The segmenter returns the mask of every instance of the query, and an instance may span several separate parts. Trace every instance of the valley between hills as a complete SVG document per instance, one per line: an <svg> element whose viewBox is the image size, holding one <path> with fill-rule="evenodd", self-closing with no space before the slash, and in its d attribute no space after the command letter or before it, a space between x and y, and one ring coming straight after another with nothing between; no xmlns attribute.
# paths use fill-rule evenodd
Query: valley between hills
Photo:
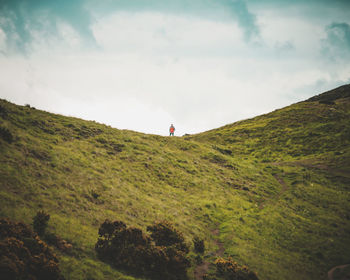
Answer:
<svg viewBox="0 0 350 280"><path fill-rule="evenodd" d="M168 221L181 233L189 249L185 256L189 262L186 271L186 279L243 279L220 275L215 269L216 258L231 259L254 272L260 280L308 280L347 279L348 266L328 274L332 268L350 263L350 85L346 85L270 113L197 134L174 137L166 137L113 128L103 124L50 113L28 106L20 106L0 99L0 219L26 223L30 228L39 210L51 215L46 231L68 246L48 246L57 257L60 271L65 279L148 279L152 277L116 267L98 257L95 248L101 224L106 220L119 221L148 233L149 226L158 221ZM195 237L204 241L205 249L202 254L195 250L193 241ZM9 262L0 256L0 270Z"/></svg>

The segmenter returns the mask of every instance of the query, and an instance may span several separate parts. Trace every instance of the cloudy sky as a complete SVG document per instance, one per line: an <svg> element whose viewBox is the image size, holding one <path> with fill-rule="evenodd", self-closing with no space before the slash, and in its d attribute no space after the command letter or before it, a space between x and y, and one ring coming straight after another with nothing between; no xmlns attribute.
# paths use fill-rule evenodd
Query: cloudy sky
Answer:
<svg viewBox="0 0 350 280"><path fill-rule="evenodd" d="M177 135L200 132L268 112L305 99L316 94L350 82L350 1L303 0L168 0L0 0L0 97L21 105L27 104L51 112L93 120L119 128L163 135L167 135L170 123L174 123Z"/></svg>

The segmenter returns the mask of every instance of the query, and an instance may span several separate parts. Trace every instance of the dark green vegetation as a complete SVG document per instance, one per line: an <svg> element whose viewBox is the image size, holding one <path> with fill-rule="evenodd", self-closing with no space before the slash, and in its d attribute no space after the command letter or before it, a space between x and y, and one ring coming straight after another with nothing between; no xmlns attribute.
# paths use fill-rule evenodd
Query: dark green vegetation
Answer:
<svg viewBox="0 0 350 280"><path fill-rule="evenodd" d="M36 233L41 237L43 237L45 234L46 229L48 225L48 222L50 218L50 215L41 210L42 211L38 211L37 215L33 218L33 228Z"/></svg>
<svg viewBox="0 0 350 280"><path fill-rule="evenodd" d="M1 279L10 279L19 280L23 279L38 280L45 280L49 279L56 280L61 280L63 279L60 272L57 259L48 246L26 225L22 223L15 223L5 219L0 219L0 273Z"/></svg>
<svg viewBox="0 0 350 280"><path fill-rule="evenodd" d="M245 266L241 266L230 258L227 260L219 258L215 261L216 269L216 275L218 275L222 277L226 280L230 280L234 279L241 280L258 280L258 279L255 273L251 271Z"/></svg>
<svg viewBox="0 0 350 280"><path fill-rule="evenodd" d="M110 263L115 267L131 271L135 274L144 275L148 276L152 279L157 279L182 280L187 279L187 268L191 265L187 256L189 249L185 242L183 235L173 227L171 223L164 221L156 223L146 228L152 234L148 235L144 234L141 229L130 227L128 228L124 222L118 221L113 222L106 220L101 226L99 230L99 239L95 246L96 251L100 259Z"/></svg>
<svg viewBox="0 0 350 280"><path fill-rule="evenodd" d="M191 246L189 256L191 266L188 271L189 278L193 278L195 267L199 261L214 263L219 252L218 243L223 244L225 250L222 257L231 258L241 266L246 265L262 279L307 280L326 279L327 271L334 266L350 262L350 86L344 86L331 92L252 119L242 121L200 134L181 137L163 137L116 129L96 123L49 113L0 101L0 183L0 216L31 224L36 213L43 208L50 216L47 231L71 243L73 247L68 251L56 250L62 272L66 279L137 279L124 271L115 269L97 258L94 248L98 238L98 229L106 219L124 221L128 226L147 231L147 226L158 220L170 221L184 234L185 242ZM194 252L193 241L195 237L204 240L205 250L203 255ZM212 276L216 266L210 264L208 274Z"/></svg>

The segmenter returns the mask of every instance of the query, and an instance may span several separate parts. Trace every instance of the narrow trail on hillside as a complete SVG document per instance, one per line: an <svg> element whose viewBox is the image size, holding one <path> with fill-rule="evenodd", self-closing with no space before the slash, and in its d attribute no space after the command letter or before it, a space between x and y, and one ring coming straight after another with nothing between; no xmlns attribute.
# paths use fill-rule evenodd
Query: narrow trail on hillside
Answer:
<svg viewBox="0 0 350 280"><path fill-rule="evenodd" d="M264 201L259 205L259 209L262 209L273 200L273 201L277 201L281 196L282 194L288 190L288 187L284 180L276 174L273 174L273 176L279 183L282 187L281 191L275 196L272 197L267 199Z"/></svg>
<svg viewBox="0 0 350 280"><path fill-rule="evenodd" d="M341 265L333 267L332 269L328 271L328 280L334 280L333 274L336 269L338 269L342 270L349 266L350 266L350 264L344 264L346 265ZM350 280L350 274L345 275L342 279L341 277L341 280Z"/></svg>
<svg viewBox="0 0 350 280"><path fill-rule="evenodd" d="M331 170L328 166L320 164L312 164L309 162L304 161L302 162L294 162L282 163L286 165L297 166L301 166L309 168L314 168L331 171ZM343 270L349 266L350 266L350 264L346 264L342 265L339 265L332 268L328 271L328 280L335 280L333 275L336 270L338 269L342 271ZM279 182L282 187L281 191L277 196L273 197L273 198L277 199L287 190L288 190L288 187L282 178L281 178L276 174L274 174L275 179ZM268 202L272 199L270 198L261 203L259 206L260 209L263 209ZM340 280L350 280L350 273L347 273L349 274L343 276ZM337 174L341 176L349 178L348 177L348 175L346 176L342 173L338 171L334 171L334 174ZM276 163L273 165L281 165L281 163Z"/></svg>
<svg viewBox="0 0 350 280"><path fill-rule="evenodd" d="M330 166L330 164L326 162L312 160L308 159L309 160L302 160L287 162L276 162L272 163L272 165L279 166L283 166L283 165L287 166L304 167L304 168L320 170L325 171L334 175L337 176L343 177L347 179L350 179L350 175L347 169L342 166L341 168L339 167L335 168Z"/></svg>
<svg viewBox="0 0 350 280"><path fill-rule="evenodd" d="M210 264L210 262L206 261L204 261L195 268L194 274L195 280L203 280L203 276L208 272ZM222 257L225 250L222 242L221 242L216 238L215 238L214 242L218 247L218 249L214 254L219 257ZM219 229L216 229L212 231L212 234L216 237L218 237L219 235Z"/></svg>

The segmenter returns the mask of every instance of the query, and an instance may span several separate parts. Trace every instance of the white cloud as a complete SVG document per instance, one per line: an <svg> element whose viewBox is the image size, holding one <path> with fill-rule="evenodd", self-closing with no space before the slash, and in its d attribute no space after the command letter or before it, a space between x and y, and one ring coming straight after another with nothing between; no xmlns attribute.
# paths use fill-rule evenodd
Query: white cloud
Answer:
<svg viewBox="0 0 350 280"><path fill-rule="evenodd" d="M25 57L0 57L0 87L3 97L20 104L29 103L35 107L67 115L76 116L109 124L118 128L126 128L143 132L167 135L169 123L174 123L177 129L175 134L193 133L210 129L245 118L264 113L300 100L308 95L296 95L295 90L322 80L327 82L335 78L326 69L319 66L315 49L323 31L312 23L262 14L258 18L258 22L262 24L261 36L265 43L260 46L252 46L244 42L242 32L235 22L207 20L199 17L172 15L152 12L134 13L119 12L108 17L98 19L92 27L93 34L101 49L84 50L79 35L65 22L58 23L59 38L45 37L41 32L33 33L36 37L32 55ZM337 80L349 77L349 67L338 70ZM295 47L279 55L275 53L277 45L282 49L289 46L288 41Z"/></svg>
<svg viewBox="0 0 350 280"><path fill-rule="evenodd" d="M304 18L299 17L288 17L284 14L280 14L275 11L266 11L260 13L258 20L261 27L261 33L266 45L272 48L278 44L285 42L291 42L295 48L295 54L300 58L306 58L311 59L318 55L320 48L320 40L325 34L322 26L314 22L308 21Z"/></svg>
<svg viewBox="0 0 350 280"><path fill-rule="evenodd" d="M152 54L157 56L166 55L188 55L195 56L203 54L208 55L225 55L229 47L231 52L235 49L241 48L245 45L242 41L242 32L234 22L228 23L207 20L197 17L185 16L167 15L153 12L135 13L120 12L106 18L99 19L96 25L92 27L93 33L97 42L105 51L112 52L136 52L139 54Z"/></svg>

